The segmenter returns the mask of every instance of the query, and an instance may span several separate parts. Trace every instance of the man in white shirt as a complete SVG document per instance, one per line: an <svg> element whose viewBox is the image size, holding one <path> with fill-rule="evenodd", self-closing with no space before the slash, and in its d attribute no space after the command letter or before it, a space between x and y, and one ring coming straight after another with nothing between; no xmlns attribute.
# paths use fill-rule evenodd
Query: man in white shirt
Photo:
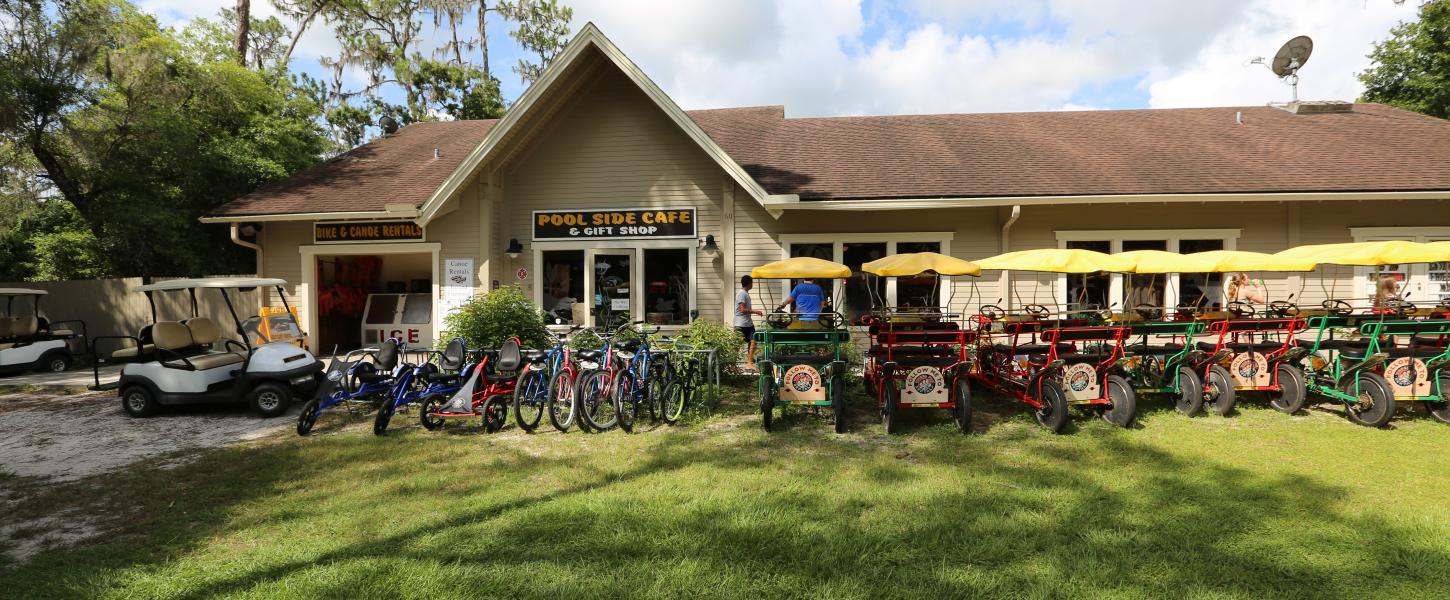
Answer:
<svg viewBox="0 0 1450 600"><path fill-rule="evenodd" d="M744 338L748 345L747 354L747 361L753 364L756 347L754 337L755 330L752 315L763 315L763 310L753 309L752 300L749 293L753 286L753 278L749 275L744 275L741 279L741 290L737 293L735 303L735 312L732 323L735 328Z"/></svg>

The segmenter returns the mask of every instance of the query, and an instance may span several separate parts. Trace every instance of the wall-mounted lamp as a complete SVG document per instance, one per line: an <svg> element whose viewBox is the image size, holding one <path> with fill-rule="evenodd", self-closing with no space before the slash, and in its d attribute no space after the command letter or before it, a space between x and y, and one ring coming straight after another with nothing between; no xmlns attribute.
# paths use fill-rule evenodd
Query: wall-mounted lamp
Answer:
<svg viewBox="0 0 1450 600"><path fill-rule="evenodd" d="M505 254L511 259L518 258L523 251L523 248L520 242L515 238L511 238L508 246L505 251Z"/></svg>
<svg viewBox="0 0 1450 600"><path fill-rule="evenodd" d="M260 226L252 223L248 223L240 226L240 232L244 235L250 237L254 236L260 231Z"/></svg>
<svg viewBox="0 0 1450 600"><path fill-rule="evenodd" d="M713 258L719 254L720 249L716 242L714 234L707 234L701 244L701 249L702 253L709 257Z"/></svg>

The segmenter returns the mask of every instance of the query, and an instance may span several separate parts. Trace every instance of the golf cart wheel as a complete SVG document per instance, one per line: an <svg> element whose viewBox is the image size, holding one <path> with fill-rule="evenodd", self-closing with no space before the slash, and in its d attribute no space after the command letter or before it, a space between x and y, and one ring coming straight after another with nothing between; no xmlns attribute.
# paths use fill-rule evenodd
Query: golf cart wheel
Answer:
<svg viewBox="0 0 1450 600"><path fill-rule="evenodd" d="M958 377L953 385L954 419L957 427L962 434L970 433L972 416L971 400L972 396L970 382L966 377Z"/></svg>
<svg viewBox="0 0 1450 600"><path fill-rule="evenodd" d="M42 372L57 373L61 373L66 371L71 367L72 359L68 353L58 352L48 356L42 361L41 368Z"/></svg>
<svg viewBox="0 0 1450 600"><path fill-rule="evenodd" d="M321 411L319 399L315 398L305 403L299 415L298 422L296 430L299 436L304 436L309 435L316 423Z"/></svg>
<svg viewBox="0 0 1450 600"><path fill-rule="evenodd" d="M1232 411L1235 404L1235 384L1228 370L1220 365L1212 365L1209 370L1204 385L1204 403L1216 414L1220 416L1226 416Z"/></svg>
<svg viewBox="0 0 1450 600"><path fill-rule="evenodd" d="M883 381L880 387L881 391L881 411L884 428L888 435L897 433L899 429L897 415L900 391L893 382Z"/></svg>
<svg viewBox="0 0 1450 600"><path fill-rule="evenodd" d="M574 425L577 409L577 402L574 394L575 388L572 371L561 369L553 378L549 387L547 408L551 425L559 432L565 432Z"/></svg>
<svg viewBox="0 0 1450 600"><path fill-rule="evenodd" d="M835 377L831 386L831 398L834 421L834 431L838 434L846 433L845 405L845 389L846 385L844 377Z"/></svg>
<svg viewBox="0 0 1450 600"><path fill-rule="evenodd" d="M1108 395L1111 405L1101 413L1103 419L1119 427L1130 427L1136 416L1136 395L1128 381L1119 375L1109 375L1106 380Z"/></svg>
<svg viewBox="0 0 1450 600"><path fill-rule="evenodd" d="M769 376L762 374L760 377L759 392L759 398L762 415L762 425L764 430L770 431L772 427L772 423L774 408L773 382Z"/></svg>
<svg viewBox="0 0 1450 600"><path fill-rule="evenodd" d="M485 401L482 418L484 430L488 433L494 433L501 430L504 426L506 422L508 413L508 405L504 396L492 396Z"/></svg>
<svg viewBox="0 0 1450 600"><path fill-rule="evenodd" d="M1368 427L1377 428L1383 427L1393 417L1396 407L1394 397L1388 384L1381 375L1374 373L1360 373L1355 381L1349 381L1342 385L1340 391L1347 394L1358 396L1359 402L1347 404L1347 415L1352 422Z"/></svg>
<svg viewBox="0 0 1450 600"><path fill-rule="evenodd" d="M1175 408L1179 413L1189 417L1195 416L1201 412L1204 404L1204 388L1202 380L1198 373L1192 368L1184 366L1178 368L1178 391L1175 401Z"/></svg>
<svg viewBox="0 0 1450 600"><path fill-rule="evenodd" d="M152 417L159 409L159 404L155 399L153 394L146 387L139 385L133 385L122 389L121 396L123 408L128 415L138 418Z"/></svg>
<svg viewBox="0 0 1450 600"><path fill-rule="evenodd" d="M439 395L434 395L426 398L421 402L420 417L420 423L426 430L433 431L440 429L444 426L446 419L440 417L432 416L430 413L436 412L444 405L445 401L443 397Z"/></svg>
<svg viewBox="0 0 1450 600"><path fill-rule="evenodd" d="M1055 434L1061 433L1067 422L1069 416L1066 396L1059 381L1050 379L1045 379L1040 382L1041 395L1039 401L1043 404L1035 411L1034 415L1038 423Z"/></svg>
<svg viewBox="0 0 1450 600"><path fill-rule="evenodd" d="M1281 412L1288 414L1294 414L1303 408L1307 394L1304 376L1302 370L1287 364L1278 364L1277 369L1277 375L1278 383L1281 389L1277 392L1271 392L1269 397L1271 406Z"/></svg>
<svg viewBox="0 0 1450 600"><path fill-rule="evenodd" d="M527 433L532 433L537 427L542 417L543 411L543 404L547 397L546 382L544 378L546 374L544 370L528 369L519 377L514 391L513 404L516 424Z"/></svg>
<svg viewBox="0 0 1450 600"><path fill-rule="evenodd" d="M264 418L272 418L285 414L290 406L292 398L291 389L282 383L269 381L257 384L248 394L247 398L249 405L255 413Z"/></svg>
<svg viewBox="0 0 1450 600"><path fill-rule="evenodd" d="M1425 410L1430 416L1440 422L1450 424L1450 374L1442 373L1438 379L1438 387L1441 400L1422 403Z"/></svg>

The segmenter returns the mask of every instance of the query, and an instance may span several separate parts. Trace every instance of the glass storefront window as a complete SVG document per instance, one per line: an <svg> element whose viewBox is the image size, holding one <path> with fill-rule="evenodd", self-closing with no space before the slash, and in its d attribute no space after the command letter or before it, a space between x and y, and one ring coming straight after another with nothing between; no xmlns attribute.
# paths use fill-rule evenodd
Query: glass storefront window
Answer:
<svg viewBox="0 0 1450 600"><path fill-rule="evenodd" d="M584 288L583 268L584 250L542 251L542 267L541 280L542 284L541 305L551 318L554 324L576 324L575 304L583 302ZM583 315L578 313L577 318L582 321Z"/></svg>
<svg viewBox="0 0 1450 600"><path fill-rule="evenodd" d="M854 324L859 323L860 318L873 310L884 306L887 298L887 280L861 271L861 266L865 263L884 257L887 253L887 244L883 242L866 242L864 243L844 243L842 250L843 258L841 262L852 270L852 274L845 284L843 305L840 309L847 321Z"/></svg>
<svg viewBox="0 0 1450 600"><path fill-rule="evenodd" d="M594 326L611 330L632 321L632 251L602 251L596 251L593 258L594 296L593 306Z"/></svg>
<svg viewBox="0 0 1450 600"><path fill-rule="evenodd" d="M896 304L900 307L940 307L941 286L949 284L947 280L939 280L934 274L917 277L905 277L896 279ZM929 252L941 253L941 242L898 242L896 252L898 254Z"/></svg>
<svg viewBox="0 0 1450 600"><path fill-rule="evenodd" d="M645 321L660 325L683 325L689 322L689 249L645 249L644 254L644 301Z"/></svg>
<svg viewBox="0 0 1450 600"><path fill-rule="evenodd" d="M1216 273L1205 274L1201 273L1180 273L1179 278L1179 296L1171 300L1178 306L1196 306L1211 310L1217 310L1223 306L1223 285L1222 274ZM1207 239L1195 240L1185 239L1179 241L1179 253L1184 254L1220 250L1224 250L1224 242L1220 239Z"/></svg>
<svg viewBox="0 0 1450 600"><path fill-rule="evenodd" d="M1153 307L1162 307L1165 303L1165 292L1168 274L1131 275L1125 276L1126 303L1122 308L1129 309L1142 305ZM1130 251L1147 250L1167 251L1169 243L1165 240L1123 240L1122 245L1122 251L1126 252Z"/></svg>

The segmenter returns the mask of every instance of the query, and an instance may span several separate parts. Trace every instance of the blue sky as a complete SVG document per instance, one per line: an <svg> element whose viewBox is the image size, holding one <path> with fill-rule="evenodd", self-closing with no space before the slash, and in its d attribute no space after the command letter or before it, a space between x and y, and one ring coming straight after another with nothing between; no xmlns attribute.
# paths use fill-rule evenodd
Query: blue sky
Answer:
<svg viewBox="0 0 1450 600"><path fill-rule="evenodd" d="M850 0L730 1L564 0L575 9L575 29L592 20L685 109L782 103L791 116L1252 105L1287 99L1289 90L1264 68L1247 63L1254 56L1271 56L1282 42L1301 33L1315 38L1315 53L1303 71L1301 97L1350 101L1361 92L1354 75L1368 64L1365 54L1398 21L1414 18L1415 2L1399 7L1389 0L1233 0L1168 2L1139 0ZM521 94L523 84L509 69L520 55L504 22L490 22L491 62L509 100ZM196 16L210 16L232 0L137 0L142 7L178 28ZM318 73L317 58L337 50L328 28L314 26L297 52L296 67ZM268 0L253 0L253 10L260 15L273 13Z"/></svg>

